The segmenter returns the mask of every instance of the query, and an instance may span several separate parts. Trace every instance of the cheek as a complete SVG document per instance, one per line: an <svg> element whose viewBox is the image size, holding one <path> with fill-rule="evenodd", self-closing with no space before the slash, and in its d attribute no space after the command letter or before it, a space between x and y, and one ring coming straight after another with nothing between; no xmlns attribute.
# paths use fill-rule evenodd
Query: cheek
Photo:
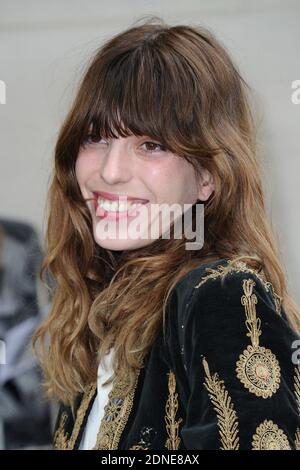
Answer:
<svg viewBox="0 0 300 470"><path fill-rule="evenodd" d="M177 189L178 195L182 202L189 203L193 203L196 201L198 193L197 188L197 181L194 168L190 163L182 159L176 163L178 163L176 171L176 176L174 179L174 184L176 182Z"/></svg>
<svg viewBox="0 0 300 470"><path fill-rule="evenodd" d="M81 177L83 169L82 160L80 156L81 155L79 155L76 160L75 165L75 174L78 182L82 181L81 180Z"/></svg>
<svg viewBox="0 0 300 470"><path fill-rule="evenodd" d="M82 153L79 153L75 165L75 172L78 183L82 183L83 182L87 179L89 174L92 170L93 166L92 165L92 159L88 157L89 156Z"/></svg>
<svg viewBox="0 0 300 470"><path fill-rule="evenodd" d="M173 182L177 181L180 177L180 173L182 172L182 168L177 160L173 154L169 157L154 163L143 169L143 178L150 183L152 187L156 187L158 189L162 189L166 188L166 191L173 187Z"/></svg>
<svg viewBox="0 0 300 470"><path fill-rule="evenodd" d="M144 182L150 190L153 195L154 195L157 202L169 201L170 193L173 191L172 184L169 182L172 181L172 172L170 166L161 164L147 168L147 171L144 171L142 178Z"/></svg>
<svg viewBox="0 0 300 470"><path fill-rule="evenodd" d="M81 192L84 197L87 197L87 193L86 184L89 178L90 171L89 164L89 159L82 155L79 155L75 163L75 174L77 182Z"/></svg>
<svg viewBox="0 0 300 470"><path fill-rule="evenodd" d="M171 160L148 171L146 177L149 182L149 185L156 194L159 199L170 202L189 203L194 203L197 198L197 192L196 179L193 167L187 162L178 157Z"/></svg>

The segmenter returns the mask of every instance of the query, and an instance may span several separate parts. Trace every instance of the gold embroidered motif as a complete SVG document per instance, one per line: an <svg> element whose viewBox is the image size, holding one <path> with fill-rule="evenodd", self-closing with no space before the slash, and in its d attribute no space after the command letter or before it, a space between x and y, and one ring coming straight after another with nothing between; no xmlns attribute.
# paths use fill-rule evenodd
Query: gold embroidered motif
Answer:
<svg viewBox="0 0 300 470"><path fill-rule="evenodd" d="M204 385L208 391L209 397L217 414L217 419L220 437L222 445L221 450L239 450L238 422L237 415L230 397L224 385L224 381L219 378L217 373L215 373L211 376L208 364L205 358L202 360L206 376Z"/></svg>
<svg viewBox="0 0 300 470"><path fill-rule="evenodd" d="M257 317L256 312L257 296L252 293L253 287L256 283L251 279L243 279L243 286L244 294L241 299L241 303L245 307L247 334L251 339L252 344L247 347L240 356L236 364L236 368L237 376L243 385L252 393L259 397L267 398L272 396L278 390L280 383L280 367L276 357L270 350L259 345L259 338L261 334L261 321Z"/></svg>
<svg viewBox="0 0 300 470"><path fill-rule="evenodd" d="M140 441L138 444L134 445L133 446L128 449L130 450L149 450L148 447L145 447L143 441Z"/></svg>
<svg viewBox="0 0 300 470"><path fill-rule="evenodd" d="M140 368L136 372L136 378L135 383L132 389L129 393L126 393L125 386L126 384L125 379L115 377L112 389L109 394L107 403L104 409L104 415L101 421L94 449L101 450L117 450L121 435L128 420L133 404L134 397L140 372Z"/></svg>
<svg viewBox="0 0 300 470"><path fill-rule="evenodd" d="M266 420L258 426L252 440L252 450L291 450L287 437L283 431L274 423L270 420Z"/></svg>
<svg viewBox="0 0 300 470"><path fill-rule="evenodd" d="M64 428L66 421L67 417L67 413L63 412L60 419L59 425L55 433L54 438L54 449L59 450L68 450L68 437L66 433L64 432Z"/></svg>
<svg viewBox="0 0 300 470"><path fill-rule="evenodd" d="M168 374L168 391L169 393L165 408L166 414L165 416L166 430L169 437L166 441L165 446L168 450L178 450L180 443L181 439L178 434L179 434L179 426L182 421L182 418L176 420L176 416L178 409L178 393L176 393L176 378L174 372L170 371Z"/></svg>
<svg viewBox="0 0 300 470"><path fill-rule="evenodd" d="M264 272L256 270L247 265L245 262L241 261L228 260L226 265L219 265L215 268L205 268L208 274L200 279L202 280L193 288L200 288L204 284L210 279L214 279L215 280L220 277L223 277L230 273L235 272L251 273L259 279L267 292L271 292L273 296L275 305L276 311L280 316L281 310L282 299L275 291L272 284L266 280Z"/></svg>

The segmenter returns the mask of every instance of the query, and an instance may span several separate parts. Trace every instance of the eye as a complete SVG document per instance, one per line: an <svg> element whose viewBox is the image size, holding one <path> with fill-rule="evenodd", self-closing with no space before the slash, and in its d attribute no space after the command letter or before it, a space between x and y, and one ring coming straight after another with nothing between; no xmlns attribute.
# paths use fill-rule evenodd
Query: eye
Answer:
<svg viewBox="0 0 300 470"><path fill-rule="evenodd" d="M107 143L101 136L93 134L89 134L83 139L82 143L82 147L84 147L88 145L99 144L99 143L103 144Z"/></svg>
<svg viewBox="0 0 300 470"><path fill-rule="evenodd" d="M157 153L157 151L167 151L167 148L161 144L157 143L158 142L147 141L142 144L142 146L146 146L146 152L155 153ZM155 147L159 147L158 150L155 150Z"/></svg>

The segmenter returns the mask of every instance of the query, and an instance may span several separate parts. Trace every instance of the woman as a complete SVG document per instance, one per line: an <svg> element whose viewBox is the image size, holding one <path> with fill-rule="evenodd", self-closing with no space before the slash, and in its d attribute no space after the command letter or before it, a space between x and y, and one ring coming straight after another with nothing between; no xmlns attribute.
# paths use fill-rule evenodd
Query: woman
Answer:
<svg viewBox="0 0 300 470"><path fill-rule="evenodd" d="M209 32L200 27L168 26L164 22L150 20L118 34L100 48L87 69L72 107L60 131L55 152L55 166L50 190L46 255L42 273L49 271L54 279L52 309L49 316L36 332L33 343L40 342L39 354L44 370L47 395L61 402L54 435L54 448L62 449L294 449L300 446L300 370L294 355L299 323L299 310L288 295L284 272L266 214L260 171L256 156L254 133L245 84L225 50ZM196 208L204 205L204 240L200 249L186 249L187 236L175 237L175 223L191 214L190 229L200 230ZM176 204L184 210L169 221L170 237L165 237L164 216L150 213L153 207ZM135 223L138 217L142 228L138 237ZM151 237L151 228L158 226L158 235ZM121 230L106 235L113 226Z"/></svg>

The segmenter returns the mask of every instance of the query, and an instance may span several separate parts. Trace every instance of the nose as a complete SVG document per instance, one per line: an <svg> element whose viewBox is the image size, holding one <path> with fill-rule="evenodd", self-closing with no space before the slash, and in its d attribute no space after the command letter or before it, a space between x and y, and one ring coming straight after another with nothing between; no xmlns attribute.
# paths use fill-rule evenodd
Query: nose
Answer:
<svg viewBox="0 0 300 470"><path fill-rule="evenodd" d="M130 179L130 171L129 152L127 147L125 143L125 139L118 138L116 139L112 139L109 145L109 147L103 161L103 165L101 168L101 175L103 179L108 184L114 184L127 181Z"/></svg>

